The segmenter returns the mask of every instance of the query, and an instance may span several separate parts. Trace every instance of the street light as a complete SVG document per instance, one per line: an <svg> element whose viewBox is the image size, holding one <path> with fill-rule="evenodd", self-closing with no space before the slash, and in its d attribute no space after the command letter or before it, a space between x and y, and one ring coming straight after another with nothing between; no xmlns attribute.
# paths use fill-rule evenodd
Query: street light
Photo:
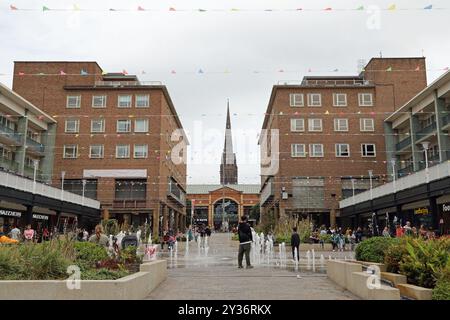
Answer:
<svg viewBox="0 0 450 320"><path fill-rule="evenodd" d="M63 200L64 184L65 173L67 172L63 171L61 173L62 180L61 187L61 200Z"/></svg>
<svg viewBox="0 0 450 320"><path fill-rule="evenodd" d="M39 164L39 160L35 159L33 161L34 168L33 181L33 193L35 193L36 185L37 169Z"/></svg>
<svg viewBox="0 0 450 320"><path fill-rule="evenodd" d="M394 188L394 192L396 192L396 176L395 172L396 158L392 158L391 160L392 170L393 184Z"/></svg>
<svg viewBox="0 0 450 320"><path fill-rule="evenodd" d="M430 143L431 142L425 141L424 141L421 143L424 150L425 156L425 161L426 179L427 184L429 181L429 175L428 158L428 151Z"/></svg>
<svg viewBox="0 0 450 320"><path fill-rule="evenodd" d="M87 183L86 179L83 179L82 182L82 205L84 205L85 195L85 193L86 181Z"/></svg>
<svg viewBox="0 0 450 320"><path fill-rule="evenodd" d="M368 173L369 173L370 185L370 197L372 201L373 198L373 192L372 188L373 190L372 180L373 174L373 170L369 170Z"/></svg>

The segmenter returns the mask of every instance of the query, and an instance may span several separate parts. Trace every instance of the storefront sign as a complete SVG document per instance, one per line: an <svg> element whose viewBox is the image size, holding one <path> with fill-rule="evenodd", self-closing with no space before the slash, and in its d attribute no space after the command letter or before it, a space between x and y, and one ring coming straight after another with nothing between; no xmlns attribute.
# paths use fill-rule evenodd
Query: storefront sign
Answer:
<svg viewBox="0 0 450 320"><path fill-rule="evenodd" d="M22 213L20 212L19 212L8 210L1 209L0 211L0 215L14 217L20 218Z"/></svg>
<svg viewBox="0 0 450 320"><path fill-rule="evenodd" d="M49 218L48 216L37 214L33 214L33 218L39 220L48 220Z"/></svg>
<svg viewBox="0 0 450 320"><path fill-rule="evenodd" d="M450 204L445 203L443 204L442 205L442 212L446 213L449 212L450 212Z"/></svg>
<svg viewBox="0 0 450 320"><path fill-rule="evenodd" d="M428 215L429 213L429 209L427 208L418 208L414 210L414 214L419 215Z"/></svg>

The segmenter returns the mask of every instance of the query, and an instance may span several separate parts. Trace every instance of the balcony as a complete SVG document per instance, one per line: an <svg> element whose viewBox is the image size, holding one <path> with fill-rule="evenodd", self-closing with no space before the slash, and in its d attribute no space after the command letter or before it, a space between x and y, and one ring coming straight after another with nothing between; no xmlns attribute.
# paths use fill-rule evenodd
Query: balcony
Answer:
<svg viewBox="0 0 450 320"><path fill-rule="evenodd" d="M12 160L0 156L0 167L1 167L8 171L18 172L18 170L19 164L16 162Z"/></svg>
<svg viewBox="0 0 450 320"><path fill-rule="evenodd" d="M28 177L32 179L34 178L34 167L32 167L25 165L24 168L24 176ZM36 180L39 181L43 181L44 179L43 171L38 169L36 171Z"/></svg>
<svg viewBox="0 0 450 320"><path fill-rule="evenodd" d="M436 122L433 122L432 124L420 129L421 130L416 133L416 141L418 142L426 138L435 132L437 128Z"/></svg>
<svg viewBox="0 0 450 320"><path fill-rule="evenodd" d="M15 141L13 142L17 145L20 145L21 143L21 134L8 127L2 124L0 124L0 136L8 138L10 140Z"/></svg>
<svg viewBox="0 0 450 320"><path fill-rule="evenodd" d="M400 178L408 175L414 172L414 166L412 165L410 165L406 167L398 170L398 177Z"/></svg>
<svg viewBox="0 0 450 320"><path fill-rule="evenodd" d="M96 81L95 84L96 87L128 87L147 86L161 86L163 82L159 81Z"/></svg>
<svg viewBox="0 0 450 320"><path fill-rule="evenodd" d="M398 143L396 145L396 149L397 151L401 151L411 145L411 137L408 137L402 140Z"/></svg>
<svg viewBox="0 0 450 320"><path fill-rule="evenodd" d="M261 192L260 201L261 205L264 205L269 199L270 198L274 196L274 190L273 181L271 180L269 180L265 185L262 191Z"/></svg>
<svg viewBox="0 0 450 320"><path fill-rule="evenodd" d="M133 209L146 208L147 204L145 199L136 200L132 200L128 199L124 200L116 199L113 203L113 208L116 209Z"/></svg>
<svg viewBox="0 0 450 320"><path fill-rule="evenodd" d="M445 126L450 125L450 114L446 115L442 120L443 124L443 127L447 127Z"/></svg>
<svg viewBox="0 0 450 320"><path fill-rule="evenodd" d="M168 196L169 196L174 199L181 204L181 205L186 206L186 197L184 191L180 188L176 182L171 179L169 179L169 185Z"/></svg>
<svg viewBox="0 0 450 320"><path fill-rule="evenodd" d="M34 151L40 153L44 153L45 149L44 145L28 137L27 137L26 141L28 149L31 151Z"/></svg>

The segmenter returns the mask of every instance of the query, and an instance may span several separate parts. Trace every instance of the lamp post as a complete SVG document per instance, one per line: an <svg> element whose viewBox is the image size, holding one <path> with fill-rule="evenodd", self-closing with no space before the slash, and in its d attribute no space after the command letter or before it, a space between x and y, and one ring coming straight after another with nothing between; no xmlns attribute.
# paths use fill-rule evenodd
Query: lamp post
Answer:
<svg viewBox="0 0 450 320"><path fill-rule="evenodd" d="M61 202L63 199L64 187L64 183L65 173L67 172L63 171L61 173L62 180L61 185Z"/></svg>
<svg viewBox="0 0 450 320"><path fill-rule="evenodd" d="M396 177L395 170L396 162L396 158L392 158L391 160L392 170L393 183L394 189L394 194L396 191Z"/></svg>
<svg viewBox="0 0 450 320"><path fill-rule="evenodd" d="M87 183L86 179L83 179L82 182L82 205L84 205L85 195L85 193L86 181Z"/></svg>
<svg viewBox="0 0 450 320"><path fill-rule="evenodd" d="M34 169L33 180L33 193L35 193L36 185L37 169L39 164L39 160L35 159L36 160L33 160Z"/></svg>
<svg viewBox="0 0 450 320"><path fill-rule="evenodd" d="M429 183L429 175L428 158L428 151L430 143L431 142L425 141L421 143L424 150L425 156L425 162L426 178L426 182Z"/></svg>
<svg viewBox="0 0 450 320"><path fill-rule="evenodd" d="M370 197L372 201L373 198L373 192L372 188L373 190L372 180L373 174L373 170L369 170L368 173L369 173L370 185Z"/></svg>

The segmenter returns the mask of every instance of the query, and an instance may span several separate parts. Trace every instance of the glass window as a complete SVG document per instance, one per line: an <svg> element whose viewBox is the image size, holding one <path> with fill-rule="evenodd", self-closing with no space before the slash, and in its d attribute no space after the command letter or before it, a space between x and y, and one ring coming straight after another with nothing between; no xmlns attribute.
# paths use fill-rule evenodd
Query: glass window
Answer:
<svg viewBox="0 0 450 320"><path fill-rule="evenodd" d="M85 183L84 188L83 188L83 180L81 179L64 179L64 190L70 192L80 195L83 195L83 189L84 189L84 196L88 198L95 199L97 199L97 180L95 179L85 179Z"/></svg>
<svg viewBox="0 0 450 320"><path fill-rule="evenodd" d="M78 145L64 145L64 152L63 156L68 159L77 158L78 156Z"/></svg>
<svg viewBox="0 0 450 320"><path fill-rule="evenodd" d="M334 130L338 132L340 131L344 131L345 132L349 130L348 123L348 119L334 119Z"/></svg>
<svg viewBox="0 0 450 320"><path fill-rule="evenodd" d="M373 97L372 93L360 93L358 94L359 106L373 106Z"/></svg>
<svg viewBox="0 0 450 320"><path fill-rule="evenodd" d="M144 133L148 132L148 119L136 119L135 122L135 130L133 130L137 133Z"/></svg>
<svg viewBox="0 0 450 320"><path fill-rule="evenodd" d="M309 145L310 149L310 156L313 157L322 157L324 156L323 149L323 144L311 144Z"/></svg>
<svg viewBox="0 0 450 320"><path fill-rule="evenodd" d="M66 107L69 108L80 108L81 104L81 95L75 95L77 96L69 95L71 96L67 96L67 102Z"/></svg>
<svg viewBox="0 0 450 320"><path fill-rule="evenodd" d="M363 131L374 131L374 119L370 118L363 118L361 119L360 120L360 130Z"/></svg>
<svg viewBox="0 0 450 320"><path fill-rule="evenodd" d="M303 144L291 144L291 156L294 157L306 157L305 145Z"/></svg>
<svg viewBox="0 0 450 320"><path fill-rule="evenodd" d="M130 146L128 145L117 145L116 148L116 158L129 158L130 156Z"/></svg>
<svg viewBox="0 0 450 320"><path fill-rule="evenodd" d="M150 97L147 93L147 95L136 95L136 107L139 108L145 107L149 107L150 103Z"/></svg>
<svg viewBox="0 0 450 320"><path fill-rule="evenodd" d="M308 130L314 132L318 132L322 131L322 119L308 119Z"/></svg>
<svg viewBox="0 0 450 320"><path fill-rule="evenodd" d="M69 119L65 121L65 132L68 133L78 133L79 131L79 120L77 119Z"/></svg>
<svg viewBox="0 0 450 320"><path fill-rule="evenodd" d="M90 148L90 155L89 153L90 158L96 159L103 158L104 156L104 145L91 145Z"/></svg>
<svg viewBox="0 0 450 320"><path fill-rule="evenodd" d="M341 93L334 93L333 96L333 106L340 107L347 106L347 94Z"/></svg>
<svg viewBox="0 0 450 320"><path fill-rule="evenodd" d="M131 120L117 120L117 132L120 133L126 133L131 131Z"/></svg>
<svg viewBox="0 0 450 320"><path fill-rule="evenodd" d="M134 147L134 158L147 158L148 154L148 145L144 144L140 145L141 144L135 144Z"/></svg>
<svg viewBox="0 0 450 320"><path fill-rule="evenodd" d="M321 105L321 94L315 93L312 93L308 94L308 106L315 107L320 107Z"/></svg>
<svg viewBox="0 0 450 320"><path fill-rule="evenodd" d="M290 94L290 106L293 107L300 107L304 106L304 95L302 94Z"/></svg>
<svg viewBox="0 0 450 320"><path fill-rule="evenodd" d="M132 104L132 96L130 95L119 95L118 98L118 107L123 108L131 108Z"/></svg>
<svg viewBox="0 0 450 320"><path fill-rule="evenodd" d="M361 145L362 149L362 156L365 157L375 157L376 155L376 148L375 144L363 144Z"/></svg>
<svg viewBox="0 0 450 320"><path fill-rule="evenodd" d="M294 132L300 132L305 130L304 121L304 119L291 119L291 131Z"/></svg>
<svg viewBox="0 0 450 320"><path fill-rule="evenodd" d="M335 147L336 157L349 157L350 155L350 148L349 144L336 144Z"/></svg>
<svg viewBox="0 0 450 320"><path fill-rule="evenodd" d="M115 179L115 200L146 200L146 189L147 181L144 179L135 179L131 180L119 179Z"/></svg>
<svg viewBox="0 0 450 320"><path fill-rule="evenodd" d="M105 95L94 95L92 99L92 107L97 108L105 108L106 106L106 102L107 96Z"/></svg>
<svg viewBox="0 0 450 320"><path fill-rule="evenodd" d="M95 120L91 120L91 133L103 133L105 130L105 120L103 119L93 119Z"/></svg>

